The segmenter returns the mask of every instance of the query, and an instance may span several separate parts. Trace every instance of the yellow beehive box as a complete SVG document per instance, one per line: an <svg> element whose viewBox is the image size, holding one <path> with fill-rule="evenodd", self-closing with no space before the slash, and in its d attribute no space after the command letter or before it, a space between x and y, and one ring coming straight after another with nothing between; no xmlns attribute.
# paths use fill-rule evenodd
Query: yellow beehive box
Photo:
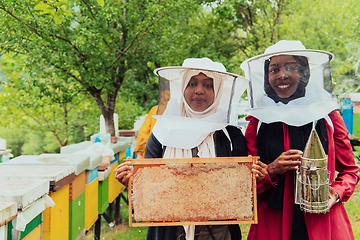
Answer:
<svg viewBox="0 0 360 240"><path fill-rule="evenodd" d="M85 229L87 232L96 221L98 217L98 188L99 182L97 177L95 180L94 180L89 184L85 186Z"/></svg>
<svg viewBox="0 0 360 240"><path fill-rule="evenodd" d="M43 240L68 240L69 230L69 185L67 185L58 191L50 193L50 196L55 203L56 206L45 209L43 213Z"/></svg>
<svg viewBox="0 0 360 240"><path fill-rule="evenodd" d="M125 151L121 151L120 153L119 151L119 161L121 161L126 158L126 152Z"/></svg>
<svg viewBox="0 0 360 240"><path fill-rule="evenodd" d="M114 171L118 165L118 162L114 162L111 166L111 172L108 178L109 178L109 184L108 199L109 203L112 203L119 195L125 188L125 186L120 183L120 182L116 180Z"/></svg>
<svg viewBox="0 0 360 240"><path fill-rule="evenodd" d="M21 239L24 240L41 240L41 224L39 225L23 238Z"/></svg>

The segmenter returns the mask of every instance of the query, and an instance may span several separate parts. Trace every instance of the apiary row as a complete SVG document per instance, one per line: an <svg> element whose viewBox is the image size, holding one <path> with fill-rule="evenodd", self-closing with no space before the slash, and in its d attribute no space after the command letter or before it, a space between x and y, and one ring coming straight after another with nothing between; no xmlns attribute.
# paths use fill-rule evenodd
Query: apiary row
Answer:
<svg viewBox="0 0 360 240"><path fill-rule="evenodd" d="M0 240L22 239L67 240L81 239L85 234L97 221L100 215L104 213L125 188L115 179L114 170L118 165L120 160L124 159L132 139L128 137L121 137L117 143L107 145L107 151L101 151L102 143L95 143L88 141L63 147L60 154L23 155L5 162L0 163ZM105 154L110 148L111 156ZM92 150L97 147L97 152Z"/></svg>

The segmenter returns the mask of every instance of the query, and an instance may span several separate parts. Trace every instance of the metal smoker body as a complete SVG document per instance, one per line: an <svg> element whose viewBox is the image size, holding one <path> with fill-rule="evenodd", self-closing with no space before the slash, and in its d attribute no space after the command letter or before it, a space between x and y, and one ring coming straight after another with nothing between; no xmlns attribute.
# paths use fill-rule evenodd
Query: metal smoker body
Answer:
<svg viewBox="0 0 360 240"><path fill-rule="evenodd" d="M329 197L329 181L328 174L327 155L326 155L316 130L313 128L304 150L301 160L301 164L296 172L295 189L295 203L300 205L301 209L305 212L312 213L325 213L329 211L328 201Z"/></svg>

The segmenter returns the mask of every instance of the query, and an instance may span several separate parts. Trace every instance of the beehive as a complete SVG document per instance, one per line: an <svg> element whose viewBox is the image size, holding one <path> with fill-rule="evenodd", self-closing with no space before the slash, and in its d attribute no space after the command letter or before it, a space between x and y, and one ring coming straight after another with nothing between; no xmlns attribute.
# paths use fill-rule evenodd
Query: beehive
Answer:
<svg viewBox="0 0 360 240"><path fill-rule="evenodd" d="M108 178L109 180L109 189L108 193L109 193L108 199L109 203L112 203L126 187L123 185L117 180L116 180L114 171L118 165L118 162L114 162L111 166L111 172Z"/></svg>
<svg viewBox="0 0 360 240"><path fill-rule="evenodd" d="M50 187L50 193L49 195L55 203L55 207L47 207L40 216L34 215L34 219L26 226L26 230L21 233L21 238L28 239L37 239L36 236L43 236L42 239L59 239L64 240L68 239L69 219L69 184L74 180L75 174L75 166L69 166L36 165L7 164L9 165L1 164L0 169L0 180L3 182L7 180L14 179L10 181L19 180L19 186L21 186L36 179L45 181L48 191ZM32 206L25 209L30 212L38 214L41 212L35 211L29 211L33 208L37 208L33 203ZM27 156L29 160L35 156ZM43 221L41 219L43 215Z"/></svg>
<svg viewBox="0 0 360 240"><path fill-rule="evenodd" d="M23 238L21 239L23 240L27 240L42 239L41 236L42 236L41 232L42 234L41 228L41 224L40 224L37 226Z"/></svg>
<svg viewBox="0 0 360 240"><path fill-rule="evenodd" d="M27 224L25 231L22 231L20 237L20 239L41 239L41 233L42 213L41 213L38 215Z"/></svg>
<svg viewBox="0 0 360 240"><path fill-rule="evenodd" d="M80 239L85 235L85 191L82 193L75 199L69 202L69 240Z"/></svg>
<svg viewBox="0 0 360 240"><path fill-rule="evenodd" d="M105 212L109 205L108 198L108 193L109 189L108 187L109 183L109 179L107 177L105 180L101 181L99 179L98 188L98 212L99 214L103 214Z"/></svg>
<svg viewBox="0 0 360 240"><path fill-rule="evenodd" d="M38 179L45 180L49 181L49 187L51 192L56 191L67 185L73 181L75 176L74 171L75 173L75 168L72 166L67 166L35 165L24 165L20 164L8 164L10 165L2 164L0 166L0 179L9 179L7 180L14 179L23 180L25 181Z"/></svg>
<svg viewBox="0 0 360 240"><path fill-rule="evenodd" d="M74 179L69 185L69 201L73 201L75 199L85 191L85 184L86 180L85 175L86 175L84 170L83 172L82 172L74 178Z"/></svg>
<svg viewBox="0 0 360 240"><path fill-rule="evenodd" d="M11 223L11 220L15 218L17 214L17 203L15 202L0 202L0 239L6 239L12 237L7 235L9 230L8 227L8 223Z"/></svg>
<svg viewBox="0 0 360 240"><path fill-rule="evenodd" d="M129 188L131 192L130 197L129 219L134 218L135 222L129 221L130 226L148 226L222 224L257 223L256 202L256 184L255 177L251 172L251 166L258 157L234 157L232 158L202 158L180 159L154 159L132 160L134 167L134 173L131 179Z"/></svg>
<svg viewBox="0 0 360 240"><path fill-rule="evenodd" d="M91 226L95 223L98 217L98 193L99 187L98 189L99 182L97 177L96 179L89 184L85 186L85 229L86 231L90 230Z"/></svg>
<svg viewBox="0 0 360 240"><path fill-rule="evenodd" d="M55 192L50 192L50 196L55 203L55 206L53 207L46 208L43 214L43 240L69 240L69 185L67 185Z"/></svg>
<svg viewBox="0 0 360 240"><path fill-rule="evenodd" d="M39 155L22 155L11 160L3 164L10 165L29 165L36 166L40 165L63 166L75 166L75 175L78 175L85 170L89 166L90 162L90 158L88 155L68 154L43 154Z"/></svg>

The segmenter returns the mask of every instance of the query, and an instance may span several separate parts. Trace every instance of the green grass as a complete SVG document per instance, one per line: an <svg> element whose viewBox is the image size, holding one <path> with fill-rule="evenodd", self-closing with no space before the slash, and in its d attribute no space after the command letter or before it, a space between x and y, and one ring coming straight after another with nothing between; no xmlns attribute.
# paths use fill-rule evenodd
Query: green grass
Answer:
<svg viewBox="0 0 360 240"><path fill-rule="evenodd" d="M344 204L346 210L350 220L352 227L355 239L360 239L360 187L358 184L354 193L350 199L346 202Z"/></svg>
<svg viewBox="0 0 360 240"><path fill-rule="evenodd" d="M247 239L248 233L250 229L251 224L244 224L240 225L240 227L242 235L242 240L243 240Z"/></svg>
<svg viewBox="0 0 360 240"><path fill-rule="evenodd" d="M345 208L347 212L351 223L354 236L355 239L360 239L360 185L358 184L353 194L350 199L346 202L344 204ZM360 146L356 146L354 147L356 151L354 153L355 161L358 166L360 166L360 158L359 160L360 152ZM360 114L356 114L359 115L360 117ZM360 176L360 171L359 174Z"/></svg>
<svg viewBox="0 0 360 240"><path fill-rule="evenodd" d="M125 202L121 198L120 204L120 208L121 224L111 227L109 225L102 217L101 224L101 230L100 239L105 240L142 240L146 239L147 227L129 227L128 224L129 220L128 211L128 207ZM94 225L87 233L83 240L94 240ZM112 220L115 217L110 216Z"/></svg>
<svg viewBox="0 0 360 240"><path fill-rule="evenodd" d="M360 114L354 114L353 121L353 135L359 137L360 137Z"/></svg>

